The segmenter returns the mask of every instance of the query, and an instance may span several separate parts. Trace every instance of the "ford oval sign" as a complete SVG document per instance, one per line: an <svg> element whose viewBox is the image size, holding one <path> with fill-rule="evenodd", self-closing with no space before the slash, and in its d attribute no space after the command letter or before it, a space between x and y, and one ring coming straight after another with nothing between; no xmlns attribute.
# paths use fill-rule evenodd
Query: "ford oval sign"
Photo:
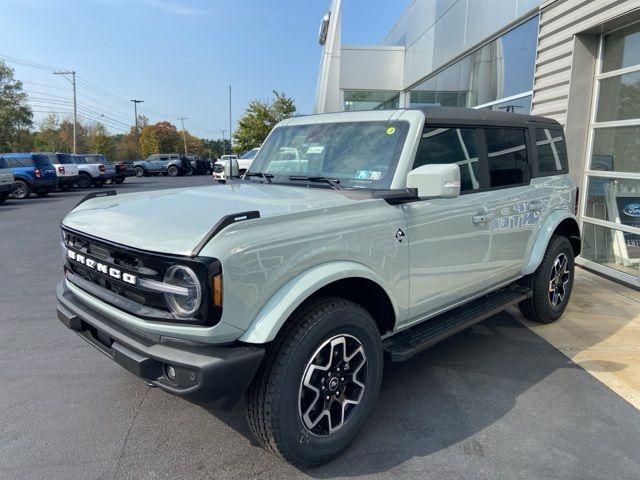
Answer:
<svg viewBox="0 0 640 480"><path fill-rule="evenodd" d="M640 203L632 203L624 206L623 212L626 215L634 217L640 217Z"/></svg>

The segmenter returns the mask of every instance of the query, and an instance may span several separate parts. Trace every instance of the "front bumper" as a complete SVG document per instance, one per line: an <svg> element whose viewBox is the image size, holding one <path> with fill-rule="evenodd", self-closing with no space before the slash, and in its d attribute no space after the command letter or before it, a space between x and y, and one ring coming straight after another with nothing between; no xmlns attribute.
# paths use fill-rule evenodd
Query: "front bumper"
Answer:
<svg viewBox="0 0 640 480"><path fill-rule="evenodd" d="M171 339L164 337L145 337L124 328L78 300L62 281L57 286L58 303L57 314L60 321L114 361L137 376L166 391L199 403L212 403L222 408L231 408L250 384L264 356L264 348L237 343L229 346L214 346ZM166 366L173 366L176 372L176 379L172 382L167 378Z"/></svg>

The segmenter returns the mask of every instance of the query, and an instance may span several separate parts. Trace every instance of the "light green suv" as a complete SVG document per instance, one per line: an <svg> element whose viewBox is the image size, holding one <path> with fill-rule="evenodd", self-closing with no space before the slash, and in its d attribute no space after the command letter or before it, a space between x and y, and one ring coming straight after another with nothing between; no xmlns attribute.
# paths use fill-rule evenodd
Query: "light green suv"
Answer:
<svg viewBox="0 0 640 480"><path fill-rule="evenodd" d="M565 140L561 125L550 119L499 112L434 107L426 109L338 113L287 119L274 128L242 180L221 185L116 195L112 192L93 194L63 218L62 228L66 275L57 288L59 319L128 370L165 391L194 400L230 407L246 392L248 423L259 442L278 456L297 465L315 465L333 458L354 439L374 406L382 378L383 360L404 361L427 347L516 303L527 318L550 323L561 316L569 300L573 282L574 257L580 253L580 235L575 217L576 189L568 174Z"/></svg>
<svg viewBox="0 0 640 480"><path fill-rule="evenodd" d="M11 193L14 187L14 176L10 167L8 163L4 158L0 157L0 204L5 202Z"/></svg>

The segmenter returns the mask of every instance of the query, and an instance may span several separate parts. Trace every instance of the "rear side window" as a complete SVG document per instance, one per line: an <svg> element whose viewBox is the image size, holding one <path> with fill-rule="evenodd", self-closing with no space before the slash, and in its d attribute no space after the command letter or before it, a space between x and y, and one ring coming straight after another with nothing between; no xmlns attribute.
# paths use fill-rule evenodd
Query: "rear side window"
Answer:
<svg viewBox="0 0 640 480"><path fill-rule="evenodd" d="M477 135L476 129L470 128L426 127L423 133L412 169L428 164L456 164L460 167L461 183L461 193L480 189L480 182Z"/></svg>
<svg viewBox="0 0 640 480"><path fill-rule="evenodd" d="M507 128L485 128L487 148L489 176L491 188L513 186L522 184L529 178L529 161L527 151L526 133L525 129Z"/></svg>
<svg viewBox="0 0 640 480"><path fill-rule="evenodd" d="M31 156L27 156L29 157L24 157L14 158L8 159L8 160L12 167L17 168L32 167L34 166L34 162Z"/></svg>
<svg viewBox="0 0 640 480"><path fill-rule="evenodd" d="M567 162L567 156L566 143L561 129L536 128L536 141L538 157L538 172L544 173L562 172L566 170Z"/></svg>

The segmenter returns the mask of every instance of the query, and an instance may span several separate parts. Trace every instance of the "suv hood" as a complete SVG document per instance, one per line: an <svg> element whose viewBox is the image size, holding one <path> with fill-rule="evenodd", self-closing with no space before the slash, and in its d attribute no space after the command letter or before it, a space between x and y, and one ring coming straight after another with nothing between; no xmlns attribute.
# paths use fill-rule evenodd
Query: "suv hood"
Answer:
<svg viewBox="0 0 640 480"><path fill-rule="evenodd" d="M97 198L86 201L70 212L63 220L63 226L105 240L143 250L188 256L214 225L224 216L254 210L259 211L261 218L354 203L362 200L350 198L340 191L321 188L306 188L298 186L251 183L241 183L201 187L163 190Z"/></svg>

